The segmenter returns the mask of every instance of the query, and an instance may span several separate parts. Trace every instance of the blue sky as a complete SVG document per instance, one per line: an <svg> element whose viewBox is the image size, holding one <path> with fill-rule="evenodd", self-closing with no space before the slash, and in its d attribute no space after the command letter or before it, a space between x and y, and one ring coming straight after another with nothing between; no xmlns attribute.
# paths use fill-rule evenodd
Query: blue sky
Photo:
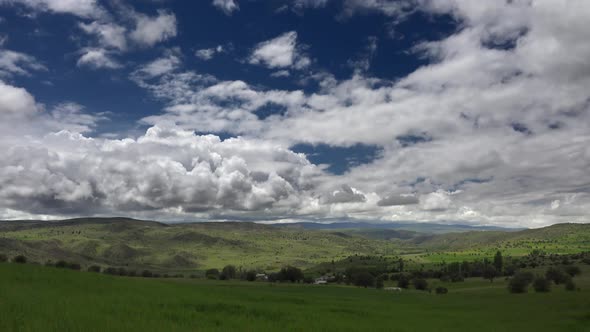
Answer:
<svg viewBox="0 0 590 332"><path fill-rule="evenodd" d="M86 34L78 25L94 22L74 15L42 12L31 14L31 8L17 3L0 7L0 16L4 18L1 28L7 38L6 46L35 57L51 70L36 72L34 76L20 76L13 79L48 105L60 104L63 100L73 99L84 106L88 112L113 112L118 122L124 122L126 126L133 128L136 122L147 115L158 114L164 105L127 78L138 65L157 58L169 48L178 48L178 55L182 57L184 68L212 75L221 80L243 80L250 84L273 89L301 89L307 92L317 91L317 83L302 84L298 81L313 71L327 71L337 79L347 79L362 66L354 63L367 61L366 68L361 69L368 75L388 80L395 80L403 77L429 61L412 54L412 47L423 41L438 40L449 35L458 26L451 17L443 15L426 15L420 12L409 14L409 18L392 27L387 16L367 13L353 16L344 12L343 5L335 2L314 10L299 9L287 1L249 1L229 16L207 1L185 3L178 1L137 1L124 4L143 14L157 16L160 9L176 16L176 35L150 47L130 46L128 50L111 56L122 66L116 70L97 70L88 66L76 66L82 47L97 47L96 36ZM275 70L262 66L244 65L256 44L293 31L297 33L297 42L313 62L305 72L295 73L289 78L270 76ZM220 47L225 49L206 62L194 55L196 51ZM107 1L102 5L112 10L111 16L124 9ZM109 125L97 129L109 131ZM375 50L369 49L374 42Z"/></svg>
<svg viewBox="0 0 590 332"><path fill-rule="evenodd" d="M85 0L0 0L0 145L8 154L0 164L0 217L5 219L119 215L162 220L256 219L281 221L312 220L430 221L519 226L534 226L562 222L585 222L585 206L589 205L587 163L590 49L584 27L590 8L583 1L491 1L478 5L466 0L253 0L161 1Z"/></svg>

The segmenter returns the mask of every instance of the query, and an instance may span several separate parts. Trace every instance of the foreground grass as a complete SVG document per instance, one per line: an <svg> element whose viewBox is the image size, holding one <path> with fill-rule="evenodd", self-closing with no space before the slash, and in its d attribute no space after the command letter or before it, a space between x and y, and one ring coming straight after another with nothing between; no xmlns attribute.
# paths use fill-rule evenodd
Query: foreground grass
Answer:
<svg viewBox="0 0 590 332"><path fill-rule="evenodd" d="M272 331L277 330L300 331L519 331L590 331L590 298L587 288L579 292L566 292L559 288L548 294L534 294L511 295L497 281L492 288L478 282L468 291L453 291L445 296L409 291L393 293L371 289L331 286L280 285L263 283L223 282L188 280L163 280L115 277L28 265L0 264L0 331Z"/></svg>

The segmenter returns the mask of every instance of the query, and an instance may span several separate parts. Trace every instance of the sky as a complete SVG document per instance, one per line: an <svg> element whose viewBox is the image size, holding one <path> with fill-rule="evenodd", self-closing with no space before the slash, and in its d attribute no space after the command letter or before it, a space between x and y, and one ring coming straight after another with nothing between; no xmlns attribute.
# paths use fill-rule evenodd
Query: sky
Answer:
<svg viewBox="0 0 590 332"><path fill-rule="evenodd" d="M0 0L0 219L55 219L84 216L121 216L168 221L239 220L274 222L312 221L429 222L518 227L539 227L562 222L586 222L590 205L590 0L196 0Z"/></svg>

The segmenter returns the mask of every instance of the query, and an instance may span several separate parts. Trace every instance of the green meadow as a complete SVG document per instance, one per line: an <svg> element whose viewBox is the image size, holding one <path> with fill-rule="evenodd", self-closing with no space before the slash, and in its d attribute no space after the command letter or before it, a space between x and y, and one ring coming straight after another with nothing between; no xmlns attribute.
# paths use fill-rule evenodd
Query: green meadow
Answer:
<svg viewBox="0 0 590 332"><path fill-rule="evenodd" d="M556 286L548 293L511 294L507 291L505 279L498 279L492 283L481 279L468 279L462 283L442 283L432 280L433 285L443 285L449 288L449 293L445 295L409 290L398 292L348 286L326 285L283 284L260 282L220 281L183 279L152 279L119 277L26 264L0 263L0 331L7 331L573 331L590 331L590 269L584 265L582 274L575 278L579 291L565 291L562 286Z"/></svg>

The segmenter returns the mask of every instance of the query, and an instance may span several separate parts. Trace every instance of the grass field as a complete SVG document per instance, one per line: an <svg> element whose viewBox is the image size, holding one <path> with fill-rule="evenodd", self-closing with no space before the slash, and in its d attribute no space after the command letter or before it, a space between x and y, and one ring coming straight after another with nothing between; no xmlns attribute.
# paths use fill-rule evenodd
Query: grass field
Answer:
<svg viewBox="0 0 590 332"><path fill-rule="evenodd" d="M463 283L447 284L450 294L438 295L415 291L392 293L382 290L337 286L323 286L215 281L184 279L150 279L117 277L31 265L0 263L0 331L288 331L564 331L590 331L590 270L585 266L582 275L575 279L581 291L568 292L557 286L549 293L508 294L504 279L492 283L479 279L470 279Z"/></svg>

